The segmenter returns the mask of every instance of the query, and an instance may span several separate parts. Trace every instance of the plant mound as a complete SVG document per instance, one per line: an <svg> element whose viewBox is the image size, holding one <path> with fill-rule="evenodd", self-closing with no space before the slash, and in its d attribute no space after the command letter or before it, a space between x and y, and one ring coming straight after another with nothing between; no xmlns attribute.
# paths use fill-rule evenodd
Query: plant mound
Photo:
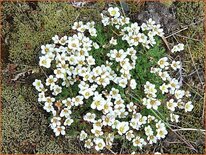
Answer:
<svg viewBox="0 0 206 155"><path fill-rule="evenodd" d="M181 85L178 79L171 77L177 75L177 70L181 68L181 62L172 60L170 56L167 55L161 42L161 37L164 35L162 27L151 19L141 25L137 23L132 23L128 17L122 16L119 8L115 7L111 7L101 15L102 18L101 23L90 22L84 23L81 21L75 22L72 28L74 33L70 36L64 36L60 37L56 35L52 38L53 43L41 46L41 55L39 59L39 65L48 69L52 74L47 76L45 82L36 79L33 84L39 93L38 101L43 104L44 109L51 114L50 125L56 136L64 135L79 136L80 140L84 142L84 146L89 149L93 148L99 151L105 148L111 149L114 141L117 139L127 139L133 149L140 148L146 145L155 143L166 136L170 127L169 121L174 123L179 121L179 113L183 111L187 112L192 110L193 106L191 102L186 99L191 96L189 92L180 89ZM175 53L184 50L184 44L177 44L170 52Z"/></svg>

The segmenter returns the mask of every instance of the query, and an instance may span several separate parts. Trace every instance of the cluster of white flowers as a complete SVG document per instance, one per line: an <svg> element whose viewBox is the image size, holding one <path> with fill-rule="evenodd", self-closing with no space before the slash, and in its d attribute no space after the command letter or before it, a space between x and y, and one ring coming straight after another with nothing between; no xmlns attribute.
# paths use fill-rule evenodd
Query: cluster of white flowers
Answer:
<svg viewBox="0 0 206 155"><path fill-rule="evenodd" d="M176 45L175 45L171 51L172 53L179 52L183 50L184 50L184 44L180 43Z"/></svg>
<svg viewBox="0 0 206 155"><path fill-rule="evenodd" d="M120 35L122 40L128 44L127 50L114 48L118 45L118 38L113 37L109 39L109 46L111 47L106 56L108 61L101 65L97 65L94 57L92 56L91 51L98 53L101 49L106 47L91 39L97 37L97 30L93 21L85 24L82 21L74 23L72 27L77 33L72 36L66 36L60 37L56 35L52 38L54 44L49 44L41 46L41 55L39 65L43 67L53 69L53 75L48 76L44 85L41 80L36 79L33 84L39 93L38 101L44 103L44 109L53 115L50 125L56 136L65 135L70 126L75 122L75 107L84 107L87 100L91 100L89 107L90 111L88 111L82 116L81 120L87 122L88 128L80 131L79 138L83 141L86 148L94 148L98 151L103 149L112 147L115 136L121 136L132 142L133 146L141 148L145 145L156 143L158 139L165 138L167 132L165 124L160 120L154 116L150 115L143 115L138 109L136 103L125 100L117 87L136 89L137 85L136 80L132 78L131 71L137 67L136 62L137 58L136 53L135 46L142 45L143 47L150 48L156 43L154 36L163 36L163 29L151 19L139 26L138 23L131 23L129 18L121 16L119 8L110 7L106 15L101 13L102 19L102 23L104 27L113 26L115 31ZM193 107L191 102L184 103L183 96L190 97L189 92L181 90L177 79L171 78L168 72L170 67L175 70L179 69L182 64L178 61L173 61L170 65L166 56L158 61L159 67L152 68L151 72L156 74L161 77L164 82L160 89L163 94L169 93L175 96L175 99L170 99L166 104L167 108L172 112L170 116L172 121L178 122L179 116L173 113L177 107L186 111L191 111ZM157 96L157 88L149 81L145 84L144 89L146 96L143 100L143 104L148 109L153 109L157 110L161 103ZM64 88L68 89L77 84L79 90L77 96L60 99L57 97L62 94ZM113 62L119 65L116 70L112 69ZM172 51L178 51L183 48L178 46ZM142 137L139 131L144 132L147 138Z"/></svg>
<svg viewBox="0 0 206 155"><path fill-rule="evenodd" d="M180 89L180 85L177 79L170 76L170 72L173 73L173 71L171 70L177 71L177 69L180 69L181 65L181 61L175 61L169 62L169 58L167 57L162 57L158 62L158 67L152 67L151 69L151 73L154 73L160 77L164 82L159 88L162 94L170 95L170 98L172 98L167 101L166 102L166 106L171 113L170 114L170 120L173 122L179 122L179 115L174 114L175 111L178 110L184 109L186 111L184 112L188 112L193 111L192 110L194 106L193 106L191 101L188 101L188 99L191 95L189 91L185 91ZM143 105L144 104L149 108L153 108L157 110L157 106L161 104L156 97L155 93L157 92L157 88L156 90L154 85L148 82L145 85L145 94L146 92L148 98L144 98L143 101ZM178 44L171 50L174 51L180 51L184 49L184 45L182 44ZM152 94L148 96L148 89L150 93L153 92ZM151 101L152 99L153 103L151 105Z"/></svg>

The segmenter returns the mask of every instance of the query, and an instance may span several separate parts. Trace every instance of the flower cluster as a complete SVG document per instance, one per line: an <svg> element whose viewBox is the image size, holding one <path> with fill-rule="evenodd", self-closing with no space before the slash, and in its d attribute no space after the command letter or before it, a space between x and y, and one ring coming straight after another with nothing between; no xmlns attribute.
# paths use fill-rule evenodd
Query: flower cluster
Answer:
<svg viewBox="0 0 206 155"><path fill-rule="evenodd" d="M131 23L129 18L122 16L118 7L110 7L106 14L101 14L102 18L102 28L110 28L116 35L107 39L108 43L103 43L98 40L99 32L94 21L85 23L81 21L75 22L72 28L76 33L71 36L66 36L60 37L56 35L52 38L53 43L41 46L41 55L39 59L39 65L46 68L51 68L53 73L46 78L45 84L40 80L36 79L33 84L39 93L38 101L43 103L45 111L52 114L50 127L54 132L56 136L67 134L67 131L78 121L87 126L87 128L82 128L79 132L79 139L84 142L84 146L89 149L93 148L99 151L105 148L112 148L115 138L124 138L131 142L133 146L141 148L146 145L155 143L159 140L165 138L168 132L167 127L164 121L152 113L146 114L142 113L138 106L143 106L149 111L153 110L157 111L162 106L166 106L170 114L170 120L177 123L179 116L173 112L177 109L183 109L187 112L192 110L193 106L191 101L186 102L188 97L190 97L190 93L180 89L180 85L177 79L171 77L170 73L179 69L181 66L181 61L175 61L169 62L169 57L163 57L157 62L157 66L151 67L151 72L162 79L162 84L159 88L154 84L148 81L144 85L144 91L145 97L139 102L132 100L128 100L126 90L137 90L137 80L133 74L133 70L139 67L136 64L137 59L142 59L137 57L138 47L149 49L153 47L156 43L155 37L164 35L162 28L151 19L141 25L137 23ZM94 57L93 53L97 53L101 54L102 50L106 51L105 62L101 64L97 64L97 57ZM159 91L164 95L170 95L169 99L163 102L158 96ZM172 52L182 51L184 47L180 44L173 48ZM118 44L121 40L127 44L124 48L118 48ZM84 109L79 118L75 117L79 109ZM73 88L77 89L77 93L69 92L69 90L73 91ZM70 93L64 97L65 91Z"/></svg>

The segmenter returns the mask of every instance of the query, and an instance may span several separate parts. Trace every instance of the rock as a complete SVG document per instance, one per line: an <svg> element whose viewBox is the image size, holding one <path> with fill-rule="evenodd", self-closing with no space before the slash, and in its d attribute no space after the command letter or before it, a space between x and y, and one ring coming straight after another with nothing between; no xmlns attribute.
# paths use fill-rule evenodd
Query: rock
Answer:
<svg viewBox="0 0 206 155"><path fill-rule="evenodd" d="M145 22L150 18L152 18L156 23L161 24L163 28L165 33L170 33L176 30L179 26L178 21L175 17L174 11L174 7L172 5L169 7L168 7L161 3L157 2L148 2L145 4L145 8L141 11L133 16L132 19L134 21L136 21L141 24L141 23Z"/></svg>

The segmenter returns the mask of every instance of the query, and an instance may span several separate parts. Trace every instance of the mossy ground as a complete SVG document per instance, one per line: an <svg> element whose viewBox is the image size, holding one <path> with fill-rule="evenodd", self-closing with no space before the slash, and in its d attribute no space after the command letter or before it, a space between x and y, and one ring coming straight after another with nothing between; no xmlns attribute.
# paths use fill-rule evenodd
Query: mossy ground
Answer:
<svg viewBox="0 0 206 155"><path fill-rule="evenodd" d="M56 34L60 35L69 34L71 24L76 20L99 20L99 13L107 4L100 2L80 8L76 8L67 3L54 2L50 3L45 3L41 2L35 3L31 2L27 3L19 3L3 2L3 41L2 50L4 71L8 64L18 64L18 68L12 70L8 70L3 74L2 95L2 137L3 153L91 153L95 153L83 148L83 144L75 138L55 138L48 126L48 117L40 105L36 101L37 97L34 90L31 85L33 79L42 76L44 73L40 68L38 73L22 77L25 80L19 80L12 82L9 80L10 74L14 75L30 68L34 69L37 65L40 46L51 41L51 37ZM204 91L203 87L204 81L203 71L204 65L204 33L202 20L204 16L204 7L203 2L176 2L172 4L176 7L176 17L182 27L190 25L187 29L173 36L168 38L168 42L172 44L178 42L184 42L187 50L176 58L181 58L184 64L182 73L184 88L192 91L192 100L194 104L194 108L193 113L182 115L181 123L177 125L185 128L204 129L203 101ZM154 146L148 146L139 153L165 152L166 153L187 153L191 154L196 153L204 154L204 135L199 131L182 131L178 133L194 146L197 152L188 147L185 143L172 132L169 135L165 140ZM145 3L139 3L135 6L132 1L128 6L130 7L129 15L132 15L141 10ZM114 146L114 149L122 153L131 153L126 142L119 142L123 145ZM196 25L191 23L201 21Z"/></svg>

